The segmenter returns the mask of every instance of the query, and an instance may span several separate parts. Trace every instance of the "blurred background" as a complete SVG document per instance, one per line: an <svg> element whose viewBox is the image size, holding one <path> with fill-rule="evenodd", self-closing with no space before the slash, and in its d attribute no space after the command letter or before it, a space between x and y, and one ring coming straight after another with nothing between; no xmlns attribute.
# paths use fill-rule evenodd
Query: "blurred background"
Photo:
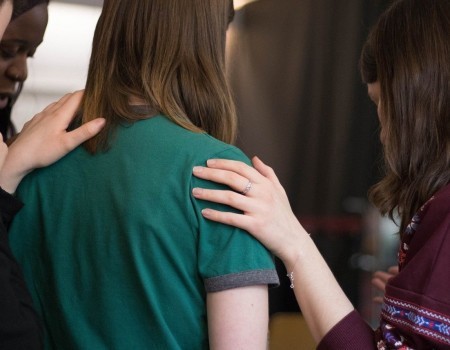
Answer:
<svg viewBox="0 0 450 350"><path fill-rule="evenodd" d="M369 323L377 319L378 309L371 301L375 293L370 284L371 272L396 264L396 226L380 217L367 201L367 190L379 179L381 174L379 133L376 112L359 77L358 64L360 50L371 26L390 1L386 0L271 0L241 1L235 0L236 16L228 32L227 68L237 107L240 124L238 146L250 156L257 155L275 169L290 198L293 210L312 236L346 293ZM27 119L67 92L84 88L94 26L100 14L102 1L88 0L61 1L51 0L49 7L49 22L43 43L29 64L29 78L14 110L13 119L19 131ZM276 261L282 286L270 291L270 314L299 311L281 264Z"/></svg>

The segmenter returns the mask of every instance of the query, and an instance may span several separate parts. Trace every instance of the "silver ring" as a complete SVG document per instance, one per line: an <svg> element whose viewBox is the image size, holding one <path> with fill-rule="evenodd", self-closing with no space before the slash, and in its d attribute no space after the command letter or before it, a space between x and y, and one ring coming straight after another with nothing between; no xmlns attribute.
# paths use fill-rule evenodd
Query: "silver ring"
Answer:
<svg viewBox="0 0 450 350"><path fill-rule="evenodd" d="M252 186L252 182L249 180L243 191L240 193L243 195L245 195L251 190Z"/></svg>

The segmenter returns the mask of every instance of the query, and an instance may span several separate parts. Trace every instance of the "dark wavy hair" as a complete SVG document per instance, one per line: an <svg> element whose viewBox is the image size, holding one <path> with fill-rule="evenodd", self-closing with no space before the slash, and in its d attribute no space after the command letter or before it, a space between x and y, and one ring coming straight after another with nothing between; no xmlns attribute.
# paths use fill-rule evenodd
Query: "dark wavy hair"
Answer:
<svg viewBox="0 0 450 350"><path fill-rule="evenodd" d="M384 140L383 144L386 176L370 190L369 197L382 214L388 214L392 219L397 210L400 217L400 230L401 234L419 208L439 189L450 183L450 0L400 0L394 2L381 17L370 33L362 51L360 61L361 73L364 83L380 82L380 108L382 112Z"/></svg>

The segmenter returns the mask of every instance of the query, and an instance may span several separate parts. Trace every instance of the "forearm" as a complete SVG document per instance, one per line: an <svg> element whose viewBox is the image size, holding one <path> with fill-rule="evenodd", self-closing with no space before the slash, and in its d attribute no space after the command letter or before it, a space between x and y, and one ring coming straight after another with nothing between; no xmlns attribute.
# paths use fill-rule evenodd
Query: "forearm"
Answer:
<svg viewBox="0 0 450 350"><path fill-rule="evenodd" d="M340 287L328 266L312 240L307 234L298 234L298 238L291 255L283 259L285 265L288 272L293 272L294 280L294 290L295 296L314 338L318 342L340 321L354 309L353 306Z"/></svg>

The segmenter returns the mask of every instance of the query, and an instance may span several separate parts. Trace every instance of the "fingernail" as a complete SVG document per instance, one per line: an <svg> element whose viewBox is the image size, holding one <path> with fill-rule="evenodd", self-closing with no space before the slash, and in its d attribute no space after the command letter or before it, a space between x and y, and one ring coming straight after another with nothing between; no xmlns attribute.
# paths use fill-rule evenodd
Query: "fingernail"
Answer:
<svg viewBox="0 0 450 350"><path fill-rule="evenodd" d="M98 126L102 126L106 124L106 119L104 118L98 118L95 120L95 124Z"/></svg>
<svg viewBox="0 0 450 350"><path fill-rule="evenodd" d="M195 196L200 195L202 193L202 189L200 188L195 188L192 190L192 194Z"/></svg>
<svg viewBox="0 0 450 350"><path fill-rule="evenodd" d="M210 216L211 212L211 210L209 209L204 209L200 212L202 212L202 215L206 217Z"/></svg>
<svg viewBox="0 0 450 350"><path fill-rule="evenodd" d="M215 159L210 159L208 160L207 161L207 165L213 165L217 162L216 161Z"/></svg>
<svg viewBox="0 0 450 350"><path fill-rule="evenodd" d="M193 172L195 173L199 173L203 171L203 167L199 166L195 166L194 168L193 166Z"/></svg>

